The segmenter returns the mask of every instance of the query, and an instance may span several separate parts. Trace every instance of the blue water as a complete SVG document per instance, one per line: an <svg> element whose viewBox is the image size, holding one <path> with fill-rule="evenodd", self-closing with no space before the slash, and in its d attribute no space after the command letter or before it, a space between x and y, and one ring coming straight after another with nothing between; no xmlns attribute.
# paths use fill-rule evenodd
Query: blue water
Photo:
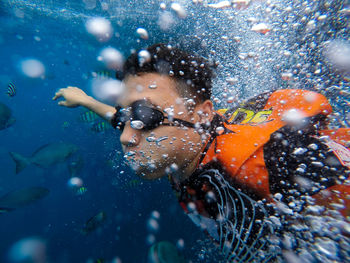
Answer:
<svg viewBox="0 0 350 263"><path fill-rule="evenodd" d="M179 43L182 48L193 50L199 54L219 61L217 80L214 85L217 106L227 106L225 92L239 98L248 97L266 90L289 86L279 78L283 68L293 68L298 62L312 65L310 71L314 72L316 63L322 60L312 51L306 58L298 56L293 59L281 58L281 51L289 49L293 54L312 41L318 43L328 39L341 38L349 41L349 30L347 18L342 16L343 21L326 29L319 26L316 30L321 37L314 39L300 36L304 31L291 25L303 17L297 15L304 1L271 1L277 3L268 14L264 10L268 7L264 1L253 2L249 8L240 10L231 9L215 10L186 1L177 1L187 6L188 17L184 19L175 17L176 23L166 33L158 29L157 20L161 11L159 7L160 1L96 1L102 3L109 3L110 9L106 11L99 5L91 10L85 9L81 0L68 1L0 0L0 101L10 107L16 120L14 125L0 132L0 196L10 191L30 186L45 186L51 191L48 197L34 204L0 216L0 262L11 262L8 257L9 250L14 243L24 238L36 236L46 240L48 261L56 263L75 262L85 262L89 259L102 258L109 261L117 257L123 262L147 262L147 252L150 246L146 239L149 233L146 225L151 213L156 210L160 213L159 230L155 235L156 241L166 240L175 243L180 239L184 240L185 246L182 252L185 257L195 262L199 261L202 247L197 241L205 239L205 235L184 215L166 179L154 182L145 182L141 185L126 187L122 184L138 178L124 165L112 169L106 161L111 160L118 164L123 161L113 159L117 151L121 151L117 132L93 133L87 125L77 121L82 109L69 109L61 107L51 100L57 90L69 85L80 87L91 95L88 75L99 67L96 57L100 49L106 46L113 46L127 57L132 49L137 49L159 42ZM67 186L69 175L65 162L44 170L33 165L15 175L15 164L7 152L12 151L29 156L42 145L59 141L77 144L84 160L84 166L79 175L88 191L80 196L75 195ZM102 16L110 20L114 29L120 35L105 43L100 43L86 32L84 24L87 19L95 16ZM45 79L32 79L25 76L18 70L20 60L28 57L40 60L46 67ZM319 84L318 78L331 81L327 85L337 85L338 76L333 75L325 64L326 70L319 76L301 74L299 79L291 86L314 88ZM102 228L85 236L79 232L84 223L99 211L105 211L108 219ZM268 22L277 30L267 36L259 35L249 30L250 25L247 19L252 16ZM309 1L312 12L307 14L308 19L315 14L317 8L331 19L336 14L317 6L317 1ZM146 27L150 36L150 40L140 40L135 33L137 27ZM259 55L254 61L238 59L238 55L252 50ZM17 89L17 96L10 98L5 94L8 82L13 82ZM332 90L332 99L341 108L345 99ZM238 83L234 86L226 84L226 77L238 77ZM289 5L293 7L293 16L282 10ZM341 5L346 6L346 1L334 1ZM240 37L239 41L231 40L236 36ZM328 91L320 87L323 94ZM349 88L343 83L342 89Z"/></svg>
<svg viewBox="0 0 350 263"><path fill-rule="evenodd" d="M130 187L119 187L112 184L114 178L120 178L121 184L137 178L127 168L123 167L124 174L120 175L121 170L111 168L105 161L113 159L114 152L121 149L118 140L118 134L110 131L104 134L97 134L90 131L89 126L77 121L82 110L78 109L69 110L58 106L51 99L57 89L71 85L82 87L89 93L86 75L97 68L96 51L105 45L88 36L84 30L83 18L77 18L71 13L65 18L48 14L44 11L36 11L26 6L25 2L7 1L0 3L0 19L2 26L0 30L0 69L0 100L11 108L16 121L12 127L0 131L0 196L10 191L30 186L45 186L51 191L48 197L36 203L1 216L0 262L9 262L8 257L9 249L15 242L28 237L37 236L47 241L49 262L86 262L89 258L94 259L101 258L108 260L118 257L124 262L146 262L149 245L146 241L148 231L146 225L152 211L156 210L161 214L159 231L155 235L157 241L166 240L174 243L181 238L185 241L187 253L190 253L192 245L202 234L182 212L166 180ZM49 169L42 169L32 165L19 174L15 175L15 165L7 152L12 151L29 156L39 147L45 144L60 141L73 143L78 146L84 160L84 167L80 174L88 191L82 196L75 196L67 186L69 174L65 164L59 164ZM29 56L38 59L46 66L46 79L31 79L23 76L18 69L18 61ZM100 211L106 211L107 220L102 229L85 236L80 233L84 222ZM63 7L70 8L62 1L45 1L45 7L58 11ZM17 88L17 95L11 99L5 94L7 85L11 80ZM119 45L120 41L114 40L107 45L115 45L127 55L129 51L125 42ZM26 13L23 19L16 18L13 14L15 4ZM63 122L68 122L70 127L62 128ZM138 48L136 37L132 47ZM129 28L123 28L125 36ZM40 37L40 41L34 40L34 36ZM77 12L85 12L80 7Z"/></svg>

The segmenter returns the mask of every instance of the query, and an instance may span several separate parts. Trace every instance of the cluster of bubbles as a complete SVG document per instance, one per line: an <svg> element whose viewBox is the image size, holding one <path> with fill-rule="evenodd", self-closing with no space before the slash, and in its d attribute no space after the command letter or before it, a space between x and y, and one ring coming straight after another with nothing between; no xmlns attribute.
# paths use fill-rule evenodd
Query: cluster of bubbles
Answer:
<svg viewBox="0 0 350 263"><path fill-rule="evenodd" d="M325 208L324 206L316 205L313 198L309 197L305 197L306 202L302 215L300 212L300 205L298 201L291 202L286 205L277 201L275 208L278 212L278 217L274 216L270 216L271 222L277 226L283 226L283 232L280 237L271 237L271 244L277 247L282 248L281 255L284 260L289 263L294 262L346 262L349 258L349 248L350 240L349 238L350 224L345 221L339 210L345 207L342 203L332 202L330 208ZM276 201L283 197L279 193L275 195Z"/></svg>
<svg viewBox="0 0 350 263"><path fill-rule="evenodd" d="M99 100L111 103L115 103L120 96L122 95L124 88L121 81L107 77L103 79L98 79L94 78L91 83L91 87L93 95ZM111 23L108 19L100 17L94 17L87 20L85 24L86 31L90 34L95 37L97 41L104 43L109 41L113 36L114 31ZM97 61L102 64L108 70L118 71L122 71L123 66L124 62L124 56L120 51L113 47L107 46L100 51L97 57Z"/></svg>
<svg viewBox="0 0 350 263"><path fill-rule="evenodd" d="M156 238L155 235L159 230L159 225L160 213L157 211L152 211L151 215L150 216L147 221L147 229L149 234L147 235L146 240L147 244L150 245L151 245L156 242Z"/></svg>
<svg viewBox="0 0 350 263"><path fill-rule="evenodd" d="M94 96L100 100L115 103L122 95L124 91L124 87L119 80L113 80L109 79L99 80L94 79L91 85ZM86 21L85 25L86 31L98 41L102 43L105 43L111 40L118 33L114 34L114 30L112 24L108 19L100 17L92 17ZM122 71L124 61L124 57L122 53L114 47L109 46L102 49L97 56L97 61L103 64L105 68L115 71ZM186 18L187 14L186 10L180 3L173 2L167 7L166 3L161 3L160 7L163 12L160 16L159 25L163 30L169 29L174 22L173 13L175 13L178 18L182 19ZM138 54L138 59L140 66L150 61L151 57L150 53L146 50L140 50ZM146 28L138 27L135 32L137 37L142 40L149 40L149 34ZM170 11L165 11L169 8Z"/></svg>
<svg viewBox="0 0 350 263"><path fill-rule="evenodd" d="M346 37L349 33L348 21L349 13L349 6L343 1L270 1L193 1L193 5L206 12L187 12L192 16L195 22L193 33L193 38L187 41L190 45L194 40L208 51L208 56L219 61L218 72L218 77L214 84L214 101L222 107L226 107L240 98L245 98L264 91L282 87L316 89L321 92L330 94L333 99L340 101L346 100L345 95L330 87L336 82L340 90L347 90L349 66L349 42ZM202 24L203 19L210 22Z"/></svg>

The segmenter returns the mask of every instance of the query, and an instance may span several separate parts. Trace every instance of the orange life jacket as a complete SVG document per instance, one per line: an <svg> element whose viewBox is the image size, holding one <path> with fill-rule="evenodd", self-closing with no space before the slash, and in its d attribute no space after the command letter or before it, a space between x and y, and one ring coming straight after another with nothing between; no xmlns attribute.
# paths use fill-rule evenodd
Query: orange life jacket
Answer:
<svg viewBox="0 0 350 263"><path fill-rule="evenodd" d="M217 113L222 116L225 121L215 130L217 134L207 146L206 154L201 161L200 166L204 166L209 164L214 161L220 165L236 184L244 186L250 189L262 198L269 200L272 198L270 187L270 178L264 158L263 146L270 140L271 134L288 125L299 125L305 119L312 118L317 116L323 119L332 112L332 108L326 98L322 95L312 91L292 89L285 89L272 92L268 94L264 94L237 107L232 110L228 109L221 109ZM329 148L335 153L342 165L350 167L350 151L345 147L350 141L350 129L324 130L317 128L317 136L329 136ZM327 191L321 191L313 196L322 204L329 204L329 201L338 201L344 203L343 215L350 215L350 199L345 197L350 196L350 186L344 183L331 186ZM317 126L317 123L312 123Z"/></svg>

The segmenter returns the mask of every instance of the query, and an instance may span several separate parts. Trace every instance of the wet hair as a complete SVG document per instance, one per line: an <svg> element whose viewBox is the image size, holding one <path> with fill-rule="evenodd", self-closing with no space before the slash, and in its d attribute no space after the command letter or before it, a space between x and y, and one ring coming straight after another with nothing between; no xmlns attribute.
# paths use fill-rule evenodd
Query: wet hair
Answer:
<svg viewBox="0 0 350 263"><path fill-rule="evenodd" d="M210 99L212 87L212 80L214 74L210 64L207 60L201 57L193 55L172 46L163 44L156 44L144 49L149 53L150 57L147 62L143 62L139 52L132 53L124 64L123 73L124 77L131 75L136 75L142 73L157 73L169 76L175 80L177 90L181 96L193 99L196 102L203 102L208 99Z"/></svg>

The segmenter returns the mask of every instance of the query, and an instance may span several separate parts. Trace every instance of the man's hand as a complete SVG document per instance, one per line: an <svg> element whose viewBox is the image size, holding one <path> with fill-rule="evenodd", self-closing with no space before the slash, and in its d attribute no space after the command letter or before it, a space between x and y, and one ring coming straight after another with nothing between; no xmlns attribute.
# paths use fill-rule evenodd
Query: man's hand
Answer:
<svg viewBox="0 0 350 263"><path fill-rule="evenodd" d="M96 100L92 97L87 95L84 91L76 87L72 87L68 86L67 88L63 88L56 92L55 95L52 99L55 100L61 98L65 99L58 102L58 106L59 105L72 108L75 107L82 106L96 113L105 120L110 121L111 118L116 111L115 107L100 102Z"/></svg>
<svg viewBox="0 0 350 263"><path fill-rule="evenodd" d="M69 107L85 106L85 104L89 99L90 97L82 90L76 87L74 87L68 86L67 88L63 88L56 92L54 97L51 99L56 100L61 97L65 99L58 102L58 105Z"/></svg>

